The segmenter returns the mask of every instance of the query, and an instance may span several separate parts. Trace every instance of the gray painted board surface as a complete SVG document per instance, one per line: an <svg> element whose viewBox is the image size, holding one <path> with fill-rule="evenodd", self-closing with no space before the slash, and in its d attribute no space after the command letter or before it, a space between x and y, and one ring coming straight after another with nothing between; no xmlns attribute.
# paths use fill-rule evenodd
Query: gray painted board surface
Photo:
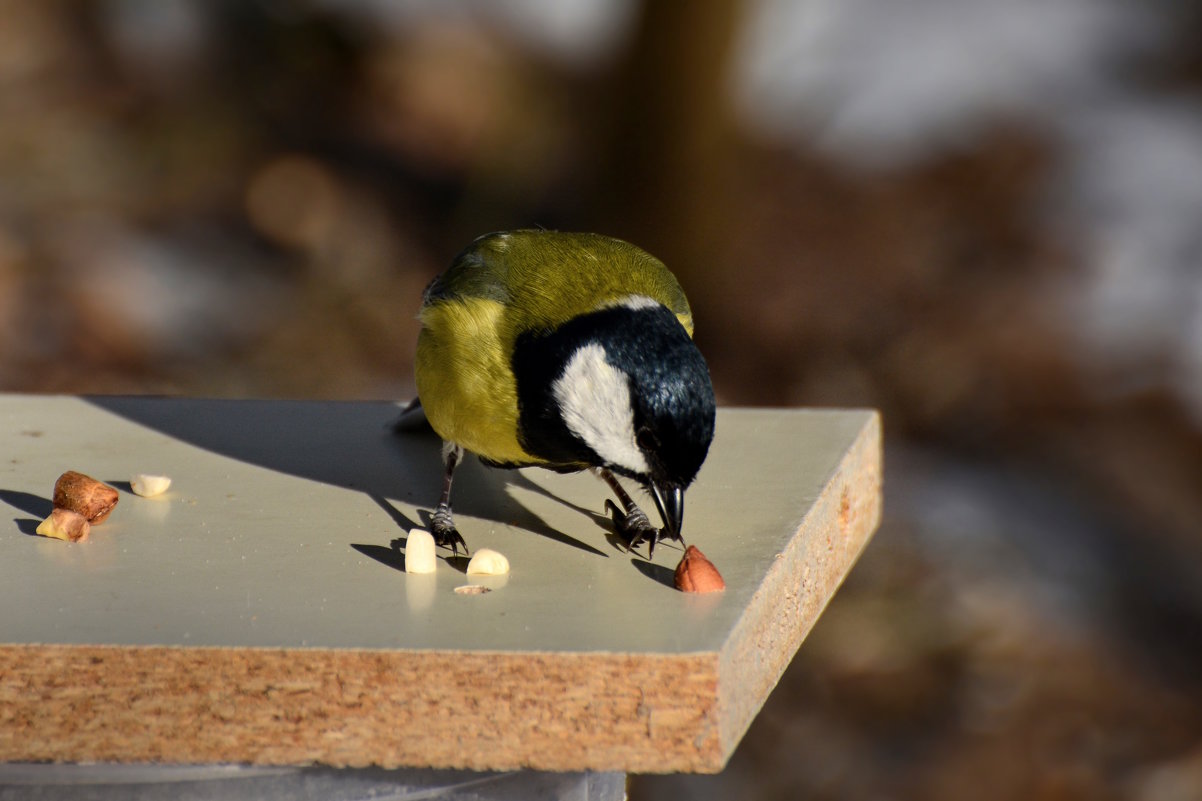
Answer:
<svg viewBox="0 0 1202 801"><path fill-rule="evenodd" d="M441 559L435 575L408 575L401 570L406 530L423 523L440 487L439 440L431 433L391 433L398 406L381 402L299 402L3 395L0 399L0 643L684 653L719 651L774 557L789 539L871 413L863 411L721 409L711 456L687 496L684 535L708 555L728 582L726 592L696 597L673 590L670 575L682 552L674 543L661 545L651 562L623 551L602 513L609 489L590 474L558 475L545 470L494 471L471 459L457 473L454 497L457 523L470 548L491 547L507 555L513 570L505 579L466 577L463 561ZM54 479L71 468L120 488L119 506L85 543L67 543L32 535L38 521L49 512ZM175 481L166 496L144 500L128 491L130 474L165 473ZM493 588L482 595L457 595L454 588L477 581Z"/></svg>

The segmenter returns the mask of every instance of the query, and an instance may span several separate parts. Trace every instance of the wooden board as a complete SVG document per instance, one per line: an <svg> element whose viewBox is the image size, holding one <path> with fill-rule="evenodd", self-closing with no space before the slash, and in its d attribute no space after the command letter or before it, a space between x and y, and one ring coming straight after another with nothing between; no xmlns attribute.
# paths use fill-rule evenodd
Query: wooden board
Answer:
<svg viewBox="0 0 1202 801"><path fill-rule="evenodd" d="M881 450L879 418L871 411L722 409L710 458L687 495L685 535L717 564L728 585L723 593L694 597L670 586L680 548L665 543L650 562L618 546L602 513L608 489L591 474L491 470L470 459L457 474L454 499L458 526L471 548L492 547L509 556L513 572L506 578L468 578L463 559L443 559L432 576L403 573L406 531L423 523L440 486L439 441L431 434L393 434L393 404L0 395L0 518L0 760L416 766L491 770L720 771L801 642L875 530L880 514ZM119 506L86 542L72 544L33 535L58 475L69 468L90 474L121 489ZM129 475L164 472L175 480L166 496L147 500L128 492ZM455 589L475 582L491 591L468 596Z"/></svg>

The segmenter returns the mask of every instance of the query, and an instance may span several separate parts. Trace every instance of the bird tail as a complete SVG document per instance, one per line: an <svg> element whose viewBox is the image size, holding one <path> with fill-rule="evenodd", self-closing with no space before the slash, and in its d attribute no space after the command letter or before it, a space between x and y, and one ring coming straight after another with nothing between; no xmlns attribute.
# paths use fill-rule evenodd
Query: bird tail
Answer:
<svg viewBox="0 0 1202 801"><path fill-rule="evenodd" d="M414 397L401 411L398 416L390 425L394 433L410 433L418 431L428 431L432 430L424 411L419 397Z"/></svg>

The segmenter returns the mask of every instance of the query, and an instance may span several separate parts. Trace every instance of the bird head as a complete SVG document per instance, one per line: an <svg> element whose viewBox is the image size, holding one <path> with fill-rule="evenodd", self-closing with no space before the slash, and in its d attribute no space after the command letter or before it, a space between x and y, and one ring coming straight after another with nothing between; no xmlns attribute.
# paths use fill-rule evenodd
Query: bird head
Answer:
<svg viewBox="0 0 1202 801"><path fill-rule="evenodd" d="M679 536L683 515L683 494L701 469L713 437L715 417L714 393L705 360L673 312L649 298L634 296L573 319L551 331L528 332L519 337L514 347L514 371L518 382L520 440L527 451L565 469L604 467L641 483L652 496L669 533Z"/></svg>

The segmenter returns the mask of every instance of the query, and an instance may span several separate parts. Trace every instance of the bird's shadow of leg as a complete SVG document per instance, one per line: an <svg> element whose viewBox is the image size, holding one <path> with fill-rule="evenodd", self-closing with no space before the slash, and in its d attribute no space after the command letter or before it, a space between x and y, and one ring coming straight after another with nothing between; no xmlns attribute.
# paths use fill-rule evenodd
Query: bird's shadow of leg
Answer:
<svg viewBox="0 0 1202 801"><path fill-rule="evenodd" d="M407 542L407 532L416 526L411 520L382 496L377 493L369 491L368 496L376 503L387 512L401 530L406 532L406 536L397 537L391 540L388 547L374 544L358 543L350 543L351 547L360 553L401 572L405 572L405 556L404 552Z"/></svg>
<svg viewBox="0 0 1202 801"><path fill-rule="evenodd" d="M612 527L609 519L605 514L592 511L549 490L531 480L519 470L504 471L504 507L517 515L507 515L505 522L515 525L564 544L570 545L597 555L608 557L606 553L549 525L515 496L514 489L529 491L542 496L581 514L591 519L602 529L611 545L616 541L612 536Z"/></svg>
<svg viewBox="0 0 1202 801"><path fill-rule="evenodd" d="M512 494L509 488L515 486L534 491L592 517L601 525L608 519L565 501L526 478L520 471L492 468L481 464L478 460L470 459L460 464L455 473L452 505L456 515L461 514L523 529L555 541L599 556L608 557L606 553L548 524ZM409 518L378 492L368 492L369 497L389 514L397 525L407 533L410 529L421 527L430 530L433 507L419 509L420 523ZM467 558L456 554L445 557L447 564L462 572L466 572ZM393 541L393 547L404 547L404 538ZM432 493L431 501L438 496Z"/></svg>
<svg viewBox="0 0 1202 801"><path fill-rule="evenodd" d="M405 536L399 536L390 540L388 547L373 544L351 543L352 548L362 554L398 571L405 572L405 551L408 539L408 532L418 527L416 523L390 503L382 496L373 492L368 492L369 497L388 513L400 529L406 532ZM469 560L467 556L455 554L443 557L445 562L450 566L460 572L466 572ZM428 531L430 513L424 511L420 513L424 519L424 526Z"/></svg>
<svg viewBox="0 0 1202 801"><path fill-rule="evenodd" d="M607 511L595 511L563 497L531 480L521 472L507 470L506 485L510 488L516 488L533 492L564 506L589 518L601 529L609 546L619 553L630 554L650 564L652 553L643 554L636 550L631 550L626 541L618 532L618 526ZM520 506L526 512L526 518L514 523L555 539L567 538L574 544L592 552L597 550L551 528L523 505L519 499L511 498L512 502ZM660 539L655 549L675 548L683 552L683 544L669 539ZM602 502L607 499L612 500L612 495L598 478L598 499ZM672 586L672 578L669 574L667 583Z"/></svg>
<svg viewBox="0 0 1202 801"><path fill-rule="evenodd" d="M631 563L640 573L653 580L668 587L675 589L675 571L671 568L640 559L631 559Z"/></svg>

